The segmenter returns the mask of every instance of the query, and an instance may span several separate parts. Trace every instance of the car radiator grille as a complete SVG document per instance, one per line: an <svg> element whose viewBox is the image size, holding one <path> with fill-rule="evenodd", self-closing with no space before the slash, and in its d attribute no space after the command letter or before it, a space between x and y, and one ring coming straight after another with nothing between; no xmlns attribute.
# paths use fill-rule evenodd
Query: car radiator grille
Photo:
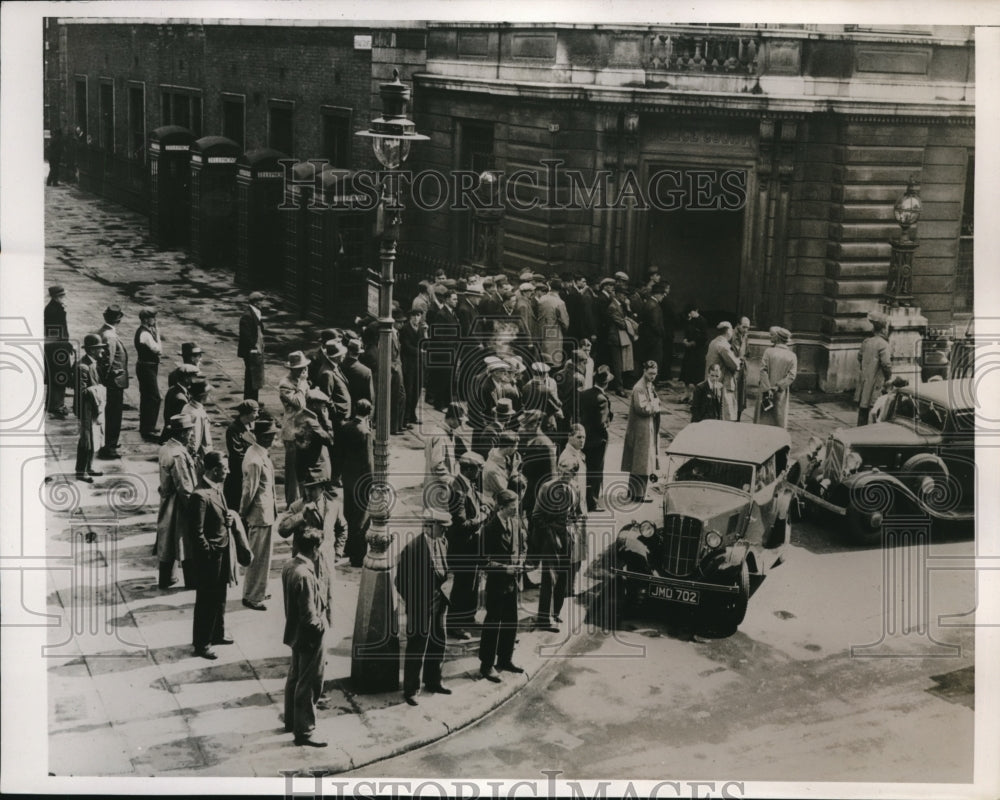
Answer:
<svg viewBox="0 0 1000 800"><path fill-rule="evenodd" d="M842 472L842 468L844 457L844 448L842 442L835 440L828 441L826 457L823 467L823 476L835 483L839 482Z"/></svg>
<svg viewBox="0 0 1000 800"><path fill-rule="evenodd" d="M695 518L673 514L668 514L665 519L664 530L664 547L662 564L664 571L672 575L683 576L691 574L696 566L701 534L701 521Z"/></svg>

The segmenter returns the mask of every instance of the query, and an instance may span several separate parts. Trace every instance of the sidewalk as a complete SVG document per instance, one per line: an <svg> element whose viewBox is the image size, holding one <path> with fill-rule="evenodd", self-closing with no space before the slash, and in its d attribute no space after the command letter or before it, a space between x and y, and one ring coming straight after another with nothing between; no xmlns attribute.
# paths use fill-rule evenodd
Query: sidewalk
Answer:
<svg viewBox="0 0 1000 800"><path fill-rule="evenodd" d="M49 677L50 771L58 775L170 775L275 776L280 769L322 768L334 773L360 767L438 739L481 718L540 673L559 664L552 654L569 655L588 632L584 602L567 605L562 635L529 631L526 623L537 601L536 590L525 591L516 661L527 670L523 676L506 673L500 686L479 679L475 644L450 640L443 673L454 695L420 695L417 709L404 705L401 692L360 696L349 691L350 654L360 570L337 568L335 579L335 623L327 638L327 709L319 712L317 736L331 743L324 751L295 747L280 720L289 653L282 641L281 568L290 545L276 536L266 613L243 608L240 589L231 589L226 625L236 644L217 648L219 659L212 663L193 656L190 643L194 592L158 590L153 544L158 501L156 448L138 437L138 393L134 383L127 391L120 460L94 462L106 474L91 486L71 480L78 431L76 420L47 420L47 554L64 558L66 567L48 571L49 610L60 622L50 629ZM46 285L64 284L71 337L77 340L99 327L104 306L117 302L127 314L118 331L130 349L140 306L156 305L166 351L161 388L183 341L195 341L206 351L202 369L213 388L211 410L215 448L224 449L224 428L242 395L243 363L235 356L238 322L247 294L233 285L232 275L200 269L181 252L159 252L149 243L147 219L66 186L46 189ZM399 500L392 514L397 526L397 547L419 529L412 521L419 511L424 441L413 431L390 441L390 470ZM260 396L266 407L281 412L275 386L283 372L280 364L292 349L311 349L316 326L293 319L273 296L263 304L268 339L267 386ZM854 418L853 408L832 398L813 404L793 395L789 427L795 449ZM624 480L612 472L619 462L627 414L626 401L613 397L614 435L607 458L609 485ZM669 438L689 421L688 407L666 402L660 431ZM600 589L600 548L594 548L584 574L594 590L580 599L588 602ZM597 536L611 536L623 521L609 514L590 523ZM281 483L283 452L279 446L271 451ZM439 421L436 412L423 408L425 427ZM656 513L655 502L641 509L641 516Z"/></svg>

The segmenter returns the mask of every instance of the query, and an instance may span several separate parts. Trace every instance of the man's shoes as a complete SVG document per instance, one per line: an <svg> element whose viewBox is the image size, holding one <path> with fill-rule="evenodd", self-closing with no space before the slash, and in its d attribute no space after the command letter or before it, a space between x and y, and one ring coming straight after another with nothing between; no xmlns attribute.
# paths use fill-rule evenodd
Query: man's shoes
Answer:
<svg viewBox="0 0 1000 800"><path fill-rule="evenodd" d="M495 669L491 668L487 670L480 670L480 675L484 678L491 682L496 683L502 683L502 678Z"/></svg>
<svg viewBox="0 0 1000 800"><path fill-rule="evenodd" d="M229 645L234 644L234 639L226 636L213 641L211 645Z"/></svg>
<svg viewBox="0 0 1000 800"><path fill-rule="evenodd" d="M243 599L243 605L254 610L263 611L267 609L266 605L264 603Z"/></svg>
<svg viewBox="0 0 1000 800"><path fill-rule="evenodd" d="M470 634L463 629L456 629L448 632L448 635L452 638L460 640L469 640L472 638Z"/></svg>
<svg viewBox="0 0 1000 800"><path fill-rule="evenodd" d="M121 459L121 456L119 452L116 448L112 449L101 447L97 453L97 457L103 460L110 460Z"/></svg>
<svg viewBox="0 0 1000 800"><path fill-rule="evenodd" d="M418 702L413 694L409 694L404 695L404 699L407 704L411 706L417 706Z"/></svg>
<svg viewBox="0 0 1000 800"><path fill-rule="evenodd" d="M561 623L564 621L558 615L554 615L553 618L556 624L557 623Z"/></svg>
<svg viewBox="0 0 1000 800"><path fill-rule="evenodd" d="M536 630L558 633L559 629L556 625L549 621L536 619L533 625L533 629Z"/></svg>
<svg viewBox="0 0 1000 800"><path fill-rule="evenodd" d="M215 660L219 657L210 646L209 647L199 648L195 649L195 655L205 659L211 660Z"/></svg>
<svg viewBox="0 0 1000 800"><path fill-rule="evenodd" d="M298 746L305 746L317 748L323 748L328 746L326 742L313 739L310 735L296 736L293 743Z"/></svg>
<svg viewBox="0 0 1000 800"><path fill-rule="evenodd" d="M60 419L66 419L69 415L68 409L64 408L61 408L56 410L51 411L50 414L53 418Z"/></svg>
<svg viewBox="0 0 1000 800"><path fill-rule="evenodd" d="M167 584L159 583L159 588L162 590L167 590L174 586L174 585L178 583L178 578L171 578Z"/></svg>
<svg viewBox="0 0 1000 800"><path fill-rule="evenodd" d="M451 689L444 686L440 684L433 686L428 686L426 687L429 692L437 694L450 695L453 693Z"/></svg>
<svg viewBox="0 0 1000 800"><path fill-rule="evenodd" d="M516 665L511 662L506 662L508 663L498 665L497 668L500 671L505 671L518 674L522 674L526 671L524 669Z"/></svg>
<svg viewBox="0 0 1000 800"><path fill-rule="evenodd" d="M76 480L89 483L94 483L93 478L86 474L82 473L76 473Z"/></svg>
<svg viewBox="0 0 1000 800"><path fill-rule="evenodd" d="M161 434L157 432L148 432L144 433L139 434L143 440L152 443L160 443Z"/></svg>
<svg viewBox="0 0 1000 800"><path fill-rule="evenodd" d="M104 475L104 473L100 471L91 470L87 470L87 475L91 476L92 477L99 477Z"/></svg>
<svg viewBox="0 0 1000 800"><path fill-rule="evenodd" d="M270 593L266 593L263 598L266 602L266 600L270 600L272 598L272 594Z"/></svg>

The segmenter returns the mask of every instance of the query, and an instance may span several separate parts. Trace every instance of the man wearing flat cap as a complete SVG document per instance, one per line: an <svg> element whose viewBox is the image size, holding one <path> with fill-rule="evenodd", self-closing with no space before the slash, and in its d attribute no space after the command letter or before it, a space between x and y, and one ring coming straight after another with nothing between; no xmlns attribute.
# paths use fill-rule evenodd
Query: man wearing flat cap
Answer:
<svg viewBox="0 0 1000 800"><path fill-rule="evenodd" d="M245 367L244 388L244 399L259 399L259 390L264 386L264 354L265 350L264 329L260 307L264 297L261 292L252 292L249 297L247 309L240 319L239 330L238 357L244 360Z"/></svg>
<svg viewBox="0 0 1000 800"><path fill-rule="evenodd" d="M118 451L124 402L124 391L129 385L127 349L119 337L115 326L123 319L124 314L116 304L107 307L103 314L104 324L97 332L108 347L107 358L102 377L102 381L107 390L107 403L105 411L105 434L104 445L98 452L98 458L115 459L122 457Z"/></svg>
<svg viewBox="0 0 1000 800"><path fill-rule="evenodd" d="M451 523L447 531L449 565L454 575L454 581L448 613L448 625L449 635L464 640L471 638L466 629L475 624L475 615L478 608L478 571L480 564L482 526L486 516L481 504L479 495L480 475L485 460L476 453L466 452L459 459L459 472L450 486L448 509L451 516Z"/></svg>
<svg viewBox="0 0 1000 800"><path fill-rule="evenodd" d="M45 379L48 391L46 408L56 418L65 419L70 413L65 404L66 389L73 376L74 347L69 340L67 317L64 304L66 295L65 289L58 285L49 287L50 302L45 306L43 319L45 334Z"/></svg>
<svg viewBox="0 0 1000 800"><path fill-rule="evenodd" d="M229 468L224 487L228 508L239 509L242 490L242 470L244 455L253 442L252 430L260 409L259 404L253 400L244 400L236 407L236 416L227 427L225 435Z"/></svg>
<svg viewBox="0 0 1000 800"><path fill-rule="evenodd" d="M146 441L159 442L160 434L156 427L162 399L158 382L158 369L162 352L162 347L157 327L157 311L150 308L145 308L139 311L140 324L134 335L134 344L137 354L135 369L140 396L139 411L139 429L141 437Z"/></svg>
<svg viewBox="0 0 1000 800"><path fill-rule="evenodd" d="M311 354L309 364L307 368L307 378L310 385L317 386L319 372L326 357L326 342L335 339L340 339L340 335L335 329L327 328L319 331L317 339L318 346L315 351Z"/></svg>
<svg viewBox="0 0 1000 800"><path fill-rule="evenodd" d="M407 637L404 658L403 692L405 701L412 706L418 705L416 698L422 677L425 688L429 693L451 694L451 690L442 685L441 670L446 642L446 624L445 615L449 600L444 589L448 576L447 546L444 533L451 520L451 515L444 509L429 508L424 511L422 533L411 539L401 552L396 567L395 586L405 604Z"/></svg>
<svg viewBox="0 0 1000 800"><path fill-rule="evenodd" d="M194 576L190 562L191 554L189 537L188 502L198 483L195 465L189 449L194 423L190 415L177 414L168 421L169 439L160 447L158 456L160 503L157 524L156 544L154 550L159 562L159 588L165 590L177 583L176 565L179 560L184 570L185 588L194 588Z"/></svg>
<svg viewBox="0 0 1000 800"><path fill-rule="evenodd" d="M276 518L275 486L274 471L269 452L279 430L272 418L258 418L255 422L252 437L254 442L248 448L243 460L242 493L240 503L240 516L245 520L253 561L245 572L244 581L243 605L254 610L266 611L265 599L270 568L272 528Z"/></svg>
<svg viewBox="0 0 1000 800"><path fill-rule="evenodd" d="M309 361L301 350L290 353L285 365L289 373L278 383L278 394L285 413L282 422L282 439L285 449L285 496L286 504L290 505L299 495L297 460L295 416L306 407L306 398L309 388L306 373Z"/></svg>
<svg viewBox="0 0 1000 800"><path fill-rule="evenodd" d="M175 382L168 390L163 402L164 427L161 437L161 442L167 441L171 435L169 421L173 416L182 413L183 408L191 401L190 389L193 381L201 376L198 367L192 364L180 364L176 370L177 378Z"/></svg>
<svg viewBox="0 0 1000 800"><path fill-rule="evenodd" d="M106 389L100 381L99 369L100 355L105 346L97 334L87 334L84 338L84 354L75 364L76 384L74 395L74 413L79 417L80 427L75 470L77 480L93 484L93 478L104 474L92 468L95 444L103 434L103 413L106 400Z"/></svg>
<svg viewBox="0 0 1000 800"><path fill-rule="evenodd" d="M786 328L774 326L770 328L771 346L766 349L762 357L759 382L760 392L754 422L786 428L790 389L797 372L797 357L789 346L791 334Z"/></svg>
<svg viewBox="0 0 1000 800"><path fill-rule="evenodd" d="M709 342L706 353L705 363L706 381L708 377L708 373L713 365L718 364L721 370L722 392L722 420L737 421L737 387L736 380L741 364L739 359L732 348L733 328L730 322L723 321L717 324L717 336Z"/></svg>

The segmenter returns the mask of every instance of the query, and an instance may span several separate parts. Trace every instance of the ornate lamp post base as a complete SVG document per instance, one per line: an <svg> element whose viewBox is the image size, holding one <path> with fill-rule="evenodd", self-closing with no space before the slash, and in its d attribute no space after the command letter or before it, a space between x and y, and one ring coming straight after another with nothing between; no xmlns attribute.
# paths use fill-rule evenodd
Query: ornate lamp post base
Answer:
<svg viewBox="0 0 1000 800"><path fill-rule="evenodd" d="M368 553L365 559L358 598L352 650L351 683L354 690L360 693L369 693L395 691L399 688L400 648L397 609L388 556L388 547L391 540L386 518L372 518L372 525L367 535Z"/></svg>

